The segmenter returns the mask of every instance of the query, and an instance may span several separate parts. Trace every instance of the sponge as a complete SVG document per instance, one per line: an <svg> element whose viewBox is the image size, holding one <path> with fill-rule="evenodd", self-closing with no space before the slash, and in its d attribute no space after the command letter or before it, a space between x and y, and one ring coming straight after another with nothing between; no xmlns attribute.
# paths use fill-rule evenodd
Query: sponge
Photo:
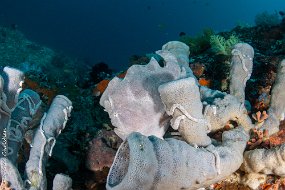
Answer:
<svg viewBox="0 0 285 190"><path fill-rule="evenodd" d="M165 107L167 114L172 116L171 125L174 129L178 130L182 136L188 143L195 144L199 146L206 146L211 144L211 139L207 136L208 128L208 124L204 118L202 112L203 106L200 100L200 95L199 88L196 84L193 77L186 78L174 81L161 85L158 89L162 100L166 108Z"/></svg>
<svg viewBox="0 0 285 190"><path fill-rule="evenodd" d="M268 110L268 114L269 116L267 120L266 119L261 129L262 130L268 130L269 135L271 135L279 131L279 127L281 119L282 120L284 120L285 116L285 90L284 92L285 86L285 60L282 60L278 67L276 78L275 82L273 86L270 101L270 106Z"/></svg>
<svg viewBox="0 0 285 190"><path fill-rule="evenodd" d="M243 154L248 136L241 126L237 128L223 133L223 141L222 145L216 147L212 145L205 148L196 148L183 141L170 138L170 139L163 140L154 136L147 137L137 132L131 133L121 145L117 153L114 161L107 178L106 188L109 190L165 190L163 189L179 190L183 189L188 190L196 189L207 186L220 180L228 176L239 168L243 160Z"/></svg>
<svg viewBox="0 0 285 190"><path fill-rule="evenodd" d="M231 71L230 72L230 94L231 94L239 98L240 101L244 102L245 100L245 88L247 80L250 78L252 72L253 64L254 51L252 47L249 44L245 43L239 43L235 45L233 50L232 51Z"/></svg>
<svg viewBox="0 0 285 190"><path fill-rule="evenodd" d="M147 65L134 65L129 68L124 79L120 79L116 77L110 81L100 100L100 105L103 106L108 113L112 123L115 127L115 132L120 138L125 139L127 135L134 131L139 132L147 136L152 135L162 138L168 126L169 118L165 113L164 106L159 95L158 88L160 85L186 76L186 72L180 68L175 57L169 52L164 52L164 54L169 54L167 57L171 58L171 61L167 59L165 67L161 67L153 57Z"/></svg>

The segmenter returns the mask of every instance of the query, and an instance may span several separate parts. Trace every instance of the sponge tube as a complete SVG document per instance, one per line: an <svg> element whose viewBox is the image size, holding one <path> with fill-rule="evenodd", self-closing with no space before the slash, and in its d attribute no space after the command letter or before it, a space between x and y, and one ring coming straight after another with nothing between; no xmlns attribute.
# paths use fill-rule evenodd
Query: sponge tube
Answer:
<svg viewBox="0 0 285 190"><path fill-rule="evenodd" d="M252 72L253 64L254 51L252 47L249 44L245 43L239 43L235 45L233 50L232 51L232 58L230 76L230 94L231 94L237 97L241 102L245 102L245 89L247 80L250 78Z"/></svg>
<svg viewBox="0 0 285 190"><path fill-rule="evenodd" d="M274 85L272 89L270 104L268 111L269 118L266 120L261 128L261 130L268 130L269 135L271 135L279 131L279 127L281 119L282 120L284 120L285 114L285 90L284 92L285 86L285 60L282 60L282 61L279 65Z"/></svg>
<svg viewBox="0 0 285 190"><path fill-rule="evenodd" d="M199 146L206 146L211 144L211 139L207 136L208 128L208 124L204 118L202 112L203 106L200 100L200 94L199 89L195 82L195 78L189 77L187 78L181 79L173 81L160 85L158 89L163 103L164 103L167 114L173 117L171 121L172 128L177 129L186 141L191 144L196 144Z"/></svg>
<svg viewBox="0 0 285 190"><path fill-rule="evenodd" d="M167 189L176 190L185 189L189 190L207 186L220 180L237 170L240 166L243 160L243 153L248 136L241 126L237 128L223 133L223 142L221 146L215 147L211 145L206 148L196 148L183 141L172 139L163 140L154 136L147 137L139 133L135 132L130 134L125 141L121 144L107 178L106 188L109 190L131 190L135 189L140 190L160 190Z"/></svg>

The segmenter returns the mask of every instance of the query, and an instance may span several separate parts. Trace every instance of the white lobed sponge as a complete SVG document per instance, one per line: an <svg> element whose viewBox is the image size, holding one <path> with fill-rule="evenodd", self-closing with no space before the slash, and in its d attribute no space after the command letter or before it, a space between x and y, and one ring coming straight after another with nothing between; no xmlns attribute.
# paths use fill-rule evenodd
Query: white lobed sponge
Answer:
<svg viewBox="0 0 285 190"><path fill-rule="evenodd" d="M103 106L108 113L112 123L115 127L115 133L123 139L125 139L127 135L134 131L139 132L147 136L151 135L155 135L160 138L162 138L168 126L169 117L165 113L164 106L159 95L158 88L161 84L182 78L186 76L186 71L180 68L175 57L169 52L164 52L164 54L169 54L168 57L174 58L170 60L166 60L166 65L162 68L153 57L147 65L134 65L129 68L124 79L114 78L110 81L100 100L100 105Z"/></svg>

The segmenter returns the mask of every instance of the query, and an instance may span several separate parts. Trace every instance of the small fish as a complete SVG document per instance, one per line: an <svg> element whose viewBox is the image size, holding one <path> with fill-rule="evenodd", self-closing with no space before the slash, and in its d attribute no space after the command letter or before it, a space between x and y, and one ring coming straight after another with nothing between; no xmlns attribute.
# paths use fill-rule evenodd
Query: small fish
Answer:
<svg viewBox="0 0 285 190"><path fill-rule="evenodd" d="M185 36L187 34L184 32L180 32L179 35L179 37Z"/></svg>

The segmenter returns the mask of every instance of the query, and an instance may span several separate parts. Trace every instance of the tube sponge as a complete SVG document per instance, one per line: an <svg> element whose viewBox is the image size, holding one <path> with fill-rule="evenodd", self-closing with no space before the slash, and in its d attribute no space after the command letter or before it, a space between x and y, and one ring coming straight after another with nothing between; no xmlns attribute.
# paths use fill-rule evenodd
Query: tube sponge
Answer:
<svg viewBox="0 0 285 190"><path fill-rule="evenodd" d="M268 114L269 116L267 120L266 119L263 125L262 124L261 130L265 130L264 129L268 130L269 135L271 135L279 131L279 127L281 119L282 120L284 120L285 114L285 90L284 92L285 86L285 60L282 60L278 67L276 78L275 82L272 88L271 96L270 101L270 106L268 110Z"/></svg>
<svg viewBox="0 0 285 190"><path fill-rule="evenodd" d="M244 162L242 166L243 170L248 173L256 173L273 174L281 176L285 176L285 144L282 144L281 146L269 149L257 149L244 152ZM272 91L271 95L271 99L270 106L268 110L268 114L269 116L259 130L268 130L269 135L270 135L279 131L280 120L284 120L285 106L285 90L284 92L285 86L285 60L282 60L278 67L276 78Z"/></svg>
<svg viewBox="0 0 285 190"><path fill-rule="evenodd" d="M178 41L170 41L162 46L162 50L165 50L171 52L177 59L179 63L180 64L185 65L183 66L189 67L189 53L190 55L189 45L188 47L185 43Z"/></svg>
<svg viewBox="0 0 285 190"><path fill-rule="evenodd" d="M57 95L53 100L51 105L47 113L42 118L40 126L35 133L33 140L28 162L26 164L26 172L29 184L34 188L39 189L46 189L47 184L45 173L45 167L49 156L51 156L53 148L56 142L56 139L63 129L64 129L71 111L72 109L72 102L66 97L62 95Z"/></svg>
<svg viewBox="0 0 285 190"><path fill-rule="evenodd" d="M216 98L212 97L210 102L203 101L205 102L202 102L206 105L205 109L204 114L205 119L209 122L211 128L209 129L212 131L216 131L222 128L226 125L228 121L232 120L235 121L242 126L248 131L255 126L252 125L252 124L251 120L247 114L247 111L243 103L236 97L232 95L228 94L217 93L217 97ZM211 91L213 90L208 89Z"/></svg>
<svg viewBox="0 0 285 190"><path fill-rule="evenodd" d="M109 190L131 190L135 189L142 190L151 190L149 189L161 190L165 189L178 190L183 189L192 190L209 185L229 175L240 167L243 160L243 153L248 136L241 126L237 128L223 133L223 142L221 146L215 147L211 145L206 148L196 148L190 145L185 142L174 139L169 139L163 140L153 136L148 137L136 132L130 134L124 142L120 146L108 175L106 187Z"/></svg>
<svg viewBox="0 0 285 190"><path fill-rule="evenodd" d="M244 154L244 160L243 164L241 168L244 171L248 173L257 173L270 174L274 174L280 176L285 176L285 143L280 146L275 148L267 149L255 149L250 151L246 151Z"/></svg>
<svg viewBox="0 0 285 190"><path fill-rule="evenodd" d="M6 96L6 104L7 106L10 110L10 112L13 111L14 107L15 107L18 100L18 96L20 92L22 89L22 84L24 80L24 73L21 71L17 69L5 66L1 74L5 82L4 85L4 89L3 89Z"/></svg>
<svg viewBox="0 0 285 190"><path fill-rule="evenodd" d="M53 181L53 189L51 190L72 190L72 180L69 176L62 174L56 174L56 175Z"/></svg>
<svg viewBox="0 0 285 190"><path fill-rule="evenodd" d="M1 157L3 158L0 158L0 162L1 170L0 168L1 176L2 180L5 180L9 182L10 183L10 187L16 190L24 190L24 184L21 178L21 177L20 173L19 173L17 168L13 165L11 161L5 157Z"/></svg>
<svg viewBox="0 0 285 190"><path fill-rule="evenodd" d="M3 71L1 72L0 81L0 94L1 98L0 103L0 116L1 120L0 125L0 133L3 134L10 123L11 114L14 110L17 103L19 94L22 89L22 85L24 78L24 73L14 68L8 67L4 67ZM0 152L3 152L3 146L0 146ZM0 157L2 157L1 153Z"/></svg>
<svg viewBox="0 0 285 190"><path fill-rule="evenodd" d="M188 143L195 144L199 146L206 146L211 144L211 139L207 136L208 128L208 124L204 118L202 112L203 106L200 100L200 95L199 88L196 84L193 77L186 78L174 81L161 85L158 89L162 100L166 108L165 107L167 114L172 116L171 125L174 129L178 130L182 136Z"/></svg>
<svg viewBox="0 0 285 190"><path fill-rule="evenodd" d="M252 47L249 44L245 43L239 43L234 46L234 47L232 51L231 72L230 70L230 94L231 94L237 97L241 102L245 102L245 88L247 80L250 78L252 72L253 64L254 51Z"/></svg>
<svg viewBox="0 0 285 190"><path fill-rule="evenodd" d="M40 96L35 92L31 90L27 89L26 89L20 93L19 96L17 104L14 110L11 115L10 123L7 127L8 147L8 152L7 156L11 162L15 165L17 165L18 153L21 147L23 139L24 139L24 135L29 128L34 116L39 109L41 104Z"/></svg>
<svg viewBox="0 0 285 190"><path fill-rule="evenodd" d="M195 77L190 67L189 66L189 53L190 55L189 45L188 47L185 43L178 41L170 41L162 46L162 51L166 51L169 52L174 55L177 60L177 64L186 71L187 75L195 78ZM161 55L159 50L155 52L164 58L165 61L165 56Z"/></svg>

